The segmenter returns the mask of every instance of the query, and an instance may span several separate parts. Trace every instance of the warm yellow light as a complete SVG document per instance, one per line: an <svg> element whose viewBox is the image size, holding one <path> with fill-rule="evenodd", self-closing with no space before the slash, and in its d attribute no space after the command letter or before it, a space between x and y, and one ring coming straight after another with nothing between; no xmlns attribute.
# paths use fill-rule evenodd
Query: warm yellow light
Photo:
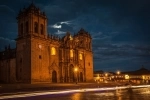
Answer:
<svg viewBox="0 0 150 100"><path fill-rule="evenodd" d="M105 76L108 76L107 72L106 74L105 72Z"/></svg>
<svg viewBox="0 0 150 100"><path fill-rule="evenodd" d="M70 57L73 57L73 50L70 50Z"/></svg>
<svg viewBox="0 0 150 100"><path fill-rule="evenodd" d="M77 72L78 70L78 68L75 68L74 71Z"/></svg>
<svg viewBox="0 0 150 100"><path fill-rule="evenodd" d="M82 60L82 53L79 54L79 59Z"/></svg>
<svg viewBox="0 0 150 100"><path fill-rule="evenodd" d="M120 71L117 71L118 76L120 73Z"/></svg>
<svg viewBox="0 0 150 100"><path fill-rule="evenodd" d="M98 74L97 79L99 79L100 78Z"/></svg>
<svg viewBox="0 0 150 100"><path fill-rule="evenodd" d="M56 55L56 51L55 47L52 47L51 50L51 55Z"/></svg>
<svg viewBox="0 0 150 100"><path fill-rule="evenodd" d="M42 47L42 45L39 45L40 50Z"/></svg>
<svg viewBox="0 0 150 100"><path fill-rule="evenodd" d="M71 35L69 36L70 40L74 40L73 39Z"/></svg>
<svg viewBox="0 0 150 100"><path fill-rule="evenodd" d="M114 78L114 76L111 77Z"/></svg>
<svg viewBox="0 0 150 100"><path fill-rule="evenodd" d="M125 79L129 79L129 75L125 75Z"/></svg>
<svg viewBox="0 0 150 100"><path fill-rule="evenodd" d="M145 79L145 76L142 76L142 79Z"/></svg>

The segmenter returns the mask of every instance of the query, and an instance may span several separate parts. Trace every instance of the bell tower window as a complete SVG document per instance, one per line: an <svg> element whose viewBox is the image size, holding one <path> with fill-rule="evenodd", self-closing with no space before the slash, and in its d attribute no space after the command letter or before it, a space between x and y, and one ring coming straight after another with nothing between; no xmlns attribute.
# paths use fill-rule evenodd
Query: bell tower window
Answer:
<svg viewBox="0 0 150 100"><path fill-rule="evenodd" d="M34 32L37 33L38 33L38 23L36 21L34 24Z"/></svg>
<svg viewBox="0 0 150 100"><path fill-rule="evenodd" d="M40 31L41 29L41 34L43 34L43 28L44 30L43 25L44 24L41 24L41 28Z"/></svg>
<svg viewBox="0 0 150 100"><path fill-rule="evenodd" d="M55 47L52 47L51 50L51 55L56 55L56 51Z"/></svg>

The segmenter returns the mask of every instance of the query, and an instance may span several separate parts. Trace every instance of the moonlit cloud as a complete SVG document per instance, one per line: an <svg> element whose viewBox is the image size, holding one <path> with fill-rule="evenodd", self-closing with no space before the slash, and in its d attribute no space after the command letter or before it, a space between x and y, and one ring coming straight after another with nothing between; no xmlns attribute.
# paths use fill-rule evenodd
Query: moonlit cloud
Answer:
<svg viewBox="0 0 150 100"><path fill-rule="evenodd" d="M57 22L57 23L53 25L49 25L48 27L55 28L62 28L63 23L64 24L69 25L71 24L71 21L63 21L61 22Z"/></svg>
<svg viewBox="0 0 150 100"><path fill-rule="evenodd" d="M55 28L61 28L63 26L55 24L48 27Z"/></svg>
<svg viewBox="0 0 150 100"><path fill-rule="evenodd" d="M71 24L71 21L63 21L65 22L60 22L60 24L67 24L67 25Z"/></svg>

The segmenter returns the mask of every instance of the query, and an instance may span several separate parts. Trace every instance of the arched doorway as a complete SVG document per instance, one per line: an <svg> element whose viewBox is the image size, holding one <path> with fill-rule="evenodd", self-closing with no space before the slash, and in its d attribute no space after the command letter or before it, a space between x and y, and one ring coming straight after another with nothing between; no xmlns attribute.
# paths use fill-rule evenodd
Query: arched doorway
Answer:
<svg viewBox="0 0 150 100"><path fill-rule="evenodd" d="M54 70L52 73L52 82L57 83L57 72Z"/></svg>
<svg viewBox="0 0 150 100"><path fill-rule="evenodd" d="M68 71L67 67L64 68L65 72L65 75L64 82L68 82Z"/></svg>
<svg viewBox="0 0 150 100"><path fill-rule="evenodd" d="M73 65L70 65L69 70L69 72L70 82L73 82L74 80L74 69Z"/></svg>
<svg viewBox="0 0 150 100"><path fill-rule="evenodd" d="M83 74L84 73L80 72L80 82L83 82Z"/></svg>

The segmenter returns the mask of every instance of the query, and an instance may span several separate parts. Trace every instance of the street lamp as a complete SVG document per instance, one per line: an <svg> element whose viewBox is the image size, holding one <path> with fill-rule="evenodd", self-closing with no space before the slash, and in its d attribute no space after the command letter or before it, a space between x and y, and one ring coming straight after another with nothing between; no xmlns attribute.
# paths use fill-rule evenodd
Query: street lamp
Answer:
<svg viewBox="0 0 150 100"><path fill-rule="evenodd" d="M106 78L108 75L106 72L105 74Z"/></svg>
<svg viewBox="0 0 150 100"><path fill-rule="evenodd" d="M74 71L77 72L78 70L78 68L75 68Z"/></svg>
<svg viewBox="0 0 150 100"><path fill-rule="evenodd" d="M109 73L105 73L105 78L104 82L107 82L108 74Z"/></svg>
<svg viewBox="0 0 150 100"><path fill-rule="evenodd" d="M117 73L117 81L120 81L119 78L120 71L115 72Z"/></svg>
<svg viewBox="0 0 150 100"><path fill-rule="evenodd" d="M76 76L76 85L77 83L77 74L78 68L77 67L75 68L74 69Z"/></svg>
<svg viewBox="0 0 150 100"><path fill-rule="evenodd" d="M118 76L120 73L120 71L117 71Z"/></svg>

